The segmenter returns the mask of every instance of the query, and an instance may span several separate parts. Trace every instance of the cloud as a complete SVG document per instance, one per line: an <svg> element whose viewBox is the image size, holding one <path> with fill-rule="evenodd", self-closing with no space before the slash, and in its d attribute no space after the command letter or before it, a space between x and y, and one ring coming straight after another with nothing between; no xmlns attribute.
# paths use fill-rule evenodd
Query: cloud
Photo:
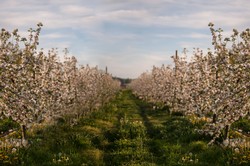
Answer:
<svg viewBox="0 0 250 166"><path fill-rule="evenodd" d="M93 9L83 6L75 5L69 5L65 6L61 6L59 10L61 10L59 11L66 15L70 15L71 17L75 17L80 16L78 17L93 15L93 11L94 13Z"/></svg>
<svg viewBox="0 0 250 166"><path fill-rule="evenodd" d="M154 34L153 37L160 38L171 38L169 39L174 38L175 38L178 36L171 34Z"/></svg>
<svg viewBox="0 0 250 166"><path fill-rule="evenodd" d="M61 34L62 33L52 33L50 34L46 34L41 36L40 39L49 39L47 40L52 39L59 39L67 37L71 37L70 36Z"/></svg>
<svg viewBox="0 0 250 166"><path fill-rule="evenodd" d="M186 35L181 36L183 37L197 39L211 39L211 35L206 34L202 33L198 33L194 32Z"/></svg>
<svg viewBox="0 0 250 166"><path fill-rule="evenodd" d="M167 63L171 63L169 58L176 49L180 50L187 48L192 51L193 47L207 48L211 46L211 37L208 25L209 22L213 22L216 28L221 28L225 30L222 36L230 36L233 28L241 30L248 28L250 26L249 22L250 14L249 10L250 4L247 0L236 0L238 1L222 0L205 1L197 0L126 0L84 0L45 0L41 1L29 0L2 0L0 7L0 26L11 31L17 27L22 35L28 36L27 30L31 27L36 29L36 24L41 21L44 25L40 38L41 47L48 49L52 47L57 47L61 49L68 47L71 54L73 54L79 59L79 63L87 63L102 66L108 65L113 73L118 76L130 77L135 77L155 64Z"/></svg>
<svg viewBox="0 0 250 166"><path fill-rule="evenodd" d="M3 6L11 6L6 8L0 13L9 19L4 20L4 24L9 24L13 26L23 26L40 21L41 21L50 28L74 27L79 28L85 28L90 29L99 25L105 22L111 22L120 23L138 26L156 26L170 27L193 28L205 28L210 21L228 27L244 25L248 23L249 12L243 11L246 16L242 18L242 14L235 10L235 6L231 6L222 2L217 0L216 3L210 2L200 3L200 1L195 1L189 0L185 2L181 1L174 1L170 0L166 1L162 0L152 1L132 0L134 1L115 1L111 0L105 1L106 5L103 6L122 4L123 7L111 10L103 10L102 6L95 5L95 8L85 5L79 1L74 1L70 3L66 1L47 1L43 2L29 1L22 1L18 2L13 0L9 2L5 0ZM160 12L155 10L152 6L156 6L162 4L171 4L160 8ZM178 11L178 6L186 6L181 8ZM131 5L137 4L136 8ZM223 5L219 8L217 6L219 5ZM195 7L195 11L191 9ZM235 5L240 9L240 6ZM8 11L12 10L11 13ZM176 7L177 13L175 10Z"/></svg>

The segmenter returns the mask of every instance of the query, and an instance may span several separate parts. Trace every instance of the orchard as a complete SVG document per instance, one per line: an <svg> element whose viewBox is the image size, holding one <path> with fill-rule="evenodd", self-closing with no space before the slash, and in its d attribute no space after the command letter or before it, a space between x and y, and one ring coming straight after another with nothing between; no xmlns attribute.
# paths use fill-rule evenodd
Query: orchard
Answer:
<svg viewBox="0 0 250 166"><path fill-rule="evenodd" d="M249 119L250 101L250 30L248 29L240 33L235 29L230 37L223 38L222 34L224 30L220 29L216 30L212 22L209 25L212 36L212 43L214 47L213 51L209 50L205 55L200 49L195 50L191 60L187 60L186 55L180 56L176 53L173 57L174 66L172 67L168 66L154 67L151 72L142 74L139 78L133 81L130 86L133 90L135 94L148 101L156 103L163 103L163 105L169 106L171 112L180 112L184 115L194 116L203 119L201 118L208 120L201 132L209 135L213 137L209 143L210 145L224 133L224 144L228 146L228 135L231 124L238 120L247 116Z"/></svg>

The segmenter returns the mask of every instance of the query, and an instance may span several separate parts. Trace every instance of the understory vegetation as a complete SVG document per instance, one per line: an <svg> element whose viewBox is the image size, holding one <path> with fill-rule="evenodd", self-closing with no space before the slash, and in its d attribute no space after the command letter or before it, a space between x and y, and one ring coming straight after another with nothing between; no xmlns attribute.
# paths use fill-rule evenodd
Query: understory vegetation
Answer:
<svg viewBox="0 0 250 166"><path fill-rule="evenodd" d="M27 137L29 141L29 146L25 148L4 147L0 149L0 165L40 165L132 165L203 165L248 165L250 158L250 149L246 147L245 148L237 147L238 150L222 147L216 144L208 146L208 143L211 138L196 132L206 123L202 120L198 120L193 117L182 116L182 114L175 113L170 115L168 108L148 103L135 97L130 90L121 90L111 102L105 104L102 108L82 117L72 125L68 117L59 118L54 125L44 126L42 124L35 126L27 132ZM11 138L17 138L21 137L19 126L7 119L0 121L0 127L1 131L6 131L12 129ZM242 130L249 133L250 127L249 120L243 119L233 124L230 137L237 137L237 130Z"/></svg>

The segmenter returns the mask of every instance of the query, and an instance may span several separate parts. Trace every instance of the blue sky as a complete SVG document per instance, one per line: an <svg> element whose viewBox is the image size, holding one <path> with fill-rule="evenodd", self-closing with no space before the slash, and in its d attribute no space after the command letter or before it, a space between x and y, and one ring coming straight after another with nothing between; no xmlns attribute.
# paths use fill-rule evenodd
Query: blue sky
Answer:
<svg viewBox="0 0 250 166"><path fill-rule="evenodd" d="M41 21L44 25L40 37L40 47L47 49L54 48L58 48L61 55L64 48L69 48L70 55L74 55L78 59L78 63L83 65L88 64L103 69L108 66L109 71L112 75L126 78L137 78L141 73L151 69L153 65L159 66L162 64L172 64L171 57L177 49L180 54L185 47L191 55L193 48L199 48L205 50L212 48L210 31L207 25L209 22L213 22L216 28L222 28L224 31L224 36L229 36L234 27L240 31L250 27L250 4L249 0L125 0L20 0L0 0L0 28L4 28L11 31L17 27L22 35L28 36L27 30L30 28L36 28L36 24Z"/></svg>

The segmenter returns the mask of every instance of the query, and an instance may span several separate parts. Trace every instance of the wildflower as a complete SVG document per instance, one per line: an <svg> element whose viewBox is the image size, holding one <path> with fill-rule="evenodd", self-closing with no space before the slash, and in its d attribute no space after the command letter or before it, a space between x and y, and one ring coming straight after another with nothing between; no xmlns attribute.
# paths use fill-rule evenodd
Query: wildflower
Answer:
<svg viewBox="0 0 250 166"><path fill-rule="evenodd" d="M12 153L16 153L17 149L16 148L12 148Z"/></svg>
<svg viewBox="0 0 250 166"><path fill-rule="evenodd" d="M234 149L235 153L240 153L240 149L238 148L236 148Z"/></svg>

